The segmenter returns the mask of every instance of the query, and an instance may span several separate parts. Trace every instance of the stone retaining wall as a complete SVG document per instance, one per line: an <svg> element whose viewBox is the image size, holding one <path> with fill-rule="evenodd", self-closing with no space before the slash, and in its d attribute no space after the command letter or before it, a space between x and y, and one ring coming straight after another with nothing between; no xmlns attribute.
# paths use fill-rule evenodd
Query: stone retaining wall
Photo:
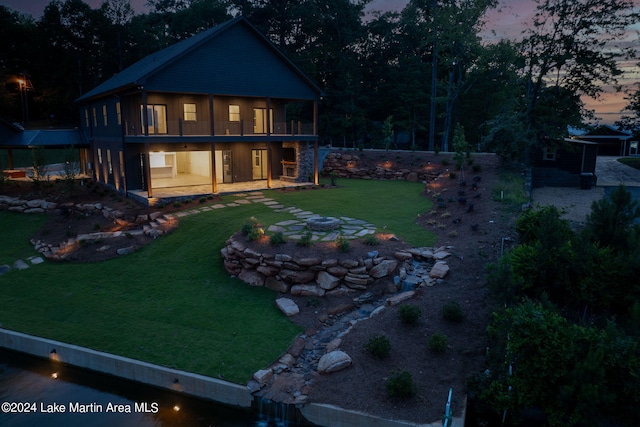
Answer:
<svg viewBox="0 0 640 427"><path fill-rule="evenodd" d="M334 175L340 178L349 178L371 180L404 180L412 182L429 182L438 177L439 173L427 167L419 166L410 169L406 168L394 168L391 162L380 161L376 166L365 167L359 164L360 159L356 152L348 151L349 152L335 151L328 154L324 160L321 173L324 175Z"/></svg>
<svg viewBox="0 0 640 427"><path fill-rule="evenodd" d="M122 226L140 225L142 228L123 231L87 233L78 235L63 242L50 243L32 240L35 250L42 254L47 258L54 259L63 259L65 252L84 241L92 241L131 235L147 235L155 238L165 234L177 226L177 221L175 217L161 212L155 212L143 215L131 216L120 210L110 208L101 203L76 204L71 202L59 204L42 199L27 200L19 198L0 195L0 210L29 214L64 214L81 213L85 215L101 215L105 218L112 220Z"/></svg>
<svg viewBox="0 0 640 427"><path fill-rule="evenodd" d="M402 276L401 270L407 269L404 264L413 260L424 261L435 261L438 268L432 268L431 273L425 280L427 286L431 286L433 281L443 278L449 269L442 260L450 255L445 249L413 248L396 252L392 256L380 256L377 251L371 251L366 259L344 258L299 258L289 254L281 253L273 255L259 252L251 248L239 238L234 236L227 240L225 247L221 251L225 268L228 273L253 286L263 286L284 294L319 297L329 294L353 290L364 290L376 280L397 275Z"/></svg>

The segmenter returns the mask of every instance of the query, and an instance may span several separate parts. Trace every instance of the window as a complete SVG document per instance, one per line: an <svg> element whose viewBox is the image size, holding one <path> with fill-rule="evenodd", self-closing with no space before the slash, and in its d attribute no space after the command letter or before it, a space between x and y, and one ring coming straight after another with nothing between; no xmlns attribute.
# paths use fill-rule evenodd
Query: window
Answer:
<svg viewBox="0 0 640 427"><path fill-rule="evenodd" d="M120 125L122 124L121 107L120 102L118 102L116 103L116 107L117 121L118 125Z"/></svg>
<svg viewBox="0 0 640 427"><path fill-rule="evenodd" d="M184 106L184 120L187 121L196 121L197 116L196 115L196 104L194 103L185 103Z"/></svg>
<svg viewBox="0 0 640 427"><path fill-rule="evenodd" d="M107 110L107 106L105 105L104 104L102 108L103 122L105 127L109 126L108 125Z"/></svg>
<svg viewBox="0 0 640 427"><path fill-rule="evenodd" d="M167 132L166 105L147 105L147 117L149 129L149 134L166 134ZM145 106L141 105L141 114L142 126L144 129L144 117L143 110Z"/></svg>
<svg viewBox="0 0 640 427"><path fill-rule="evenodd" d="M543 150L543 160L548 161L555 161L556 159L556 148L545 147Z"/></svg>
<svg viewBox="0 0 640 427"><path fill-rule="evenodd" d="M229 105L229 121L232 122L239 122L240 120L240 106L238 105Z"/></svg>
<svg viewBox="0 0 640 427"><path fill-rule="evenodd" d="M93 119L93 123L94 127L97 127L97 112L95 107L93 107L92 110Z"/></svg>
<svg viewBox="0 0 640 427"><path fill-rule="evenodd" d="M102 152L100 148L97 149L98 163L101 164L103 163L102 155Z"/></svg>
<svg viewBox="0 0 640 427"><path fill-rule="evenodd" d="M258 134L267 133L267 108L254 108L254 133ZM270 112L269 129L271 133L273 130L273 111L271 108Z"/></svg>
<svg viewBox="0 0 640 427"><path fill-rule="evenodd" d="M90 124L89 117L89 112L88 108L85 108L84 111L85 124L86 128L89 128Z"/></svg>

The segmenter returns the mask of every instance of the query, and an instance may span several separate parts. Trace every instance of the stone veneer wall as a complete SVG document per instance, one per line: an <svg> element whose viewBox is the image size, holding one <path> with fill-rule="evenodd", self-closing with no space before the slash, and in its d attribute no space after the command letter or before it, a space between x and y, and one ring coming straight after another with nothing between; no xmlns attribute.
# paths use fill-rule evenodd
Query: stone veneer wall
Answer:
<svg viewBox="0 0 640 427"><path fill-rule="evenodd" d="M444 251L438 252L423 248L413 248L402 251L395 252L392 257L380 256L376 251L372 251L367 259L358 259L346 257L341 259L299 258L283 253L272 255L256 251L237 238L231 237L221 251L225 268L229 274L236 276L245 283L254 286L262 286L286 294L320 297L333 292L342 292L350 290L365 290L377 279L394 276L399 269L399 263L414 260L440 260L450 254ZM435 264L440 268L432 269L433 273L427 280L433 280L444 277L446 271L442 272L441 266L444 262L440 261ZM429 286L433 283L424 283Z"/></svg>
<svg viewBox="0 0 640 427"><path fill-rule="evenodd" d="M339 178L350 178L372 180L404 180L412 182L429 182L438 177L439 173L431 170L422 166L417 166L411 169L401 168L394 168L391 162L387 163L380 160L376 166L366 167L358 164L360 159L355 151L333 151L326 156L323 162L321 173L323 175L329 175L335 172Z"/></svg>

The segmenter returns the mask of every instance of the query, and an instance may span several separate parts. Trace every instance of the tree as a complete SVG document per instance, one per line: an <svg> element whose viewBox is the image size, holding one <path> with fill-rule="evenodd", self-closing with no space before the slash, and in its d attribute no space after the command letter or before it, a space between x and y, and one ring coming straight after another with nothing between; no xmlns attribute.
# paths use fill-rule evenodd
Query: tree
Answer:
<svg viewBox="0 0 640 427"><path fill-rule="evenodd" d="M636 83L636 90L629 92L625 98L628 102L624 111L629 112L623 115L616 125L624 129L638 132L640 128L640 83Z"/></svg>
<svg viewBox="0 0 640 427"><path fill-rule="evenodd" d="M626 46L616 44L622 40L628 27L638 21L639 16L633 9L634 4L633 0L536 0L537 5L532 26L523 32L524 38L521 44L521 52L526 61L523 71L528 85L526 93L527 107L527 127L532 129L536 134L543 130L552 140L560 140L566 131L566 126L560 130L545 128L545 123L552 117L546 109L541 110L537 107L543 101L545 90L551 87L563 88L571 96L588 96L596 99L602 92L605 84L616 84L621 73L618 59L633 57L638 49L635 45L630 44ZM577 124L573 121L564 125Z"/></svg>

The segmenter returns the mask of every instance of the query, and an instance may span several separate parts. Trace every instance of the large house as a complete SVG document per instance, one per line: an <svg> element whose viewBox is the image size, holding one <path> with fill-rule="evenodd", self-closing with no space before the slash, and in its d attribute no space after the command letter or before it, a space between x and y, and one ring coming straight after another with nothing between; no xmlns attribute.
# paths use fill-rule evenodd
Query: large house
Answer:
<svg viewBox="0 0 640 427"><path fill-rule="evenodd" d="M322 91L298 68L244 18L238 17L170 46L143 59L96 87L76 100L80 106L81 130L89 141L94 179L125 193L142 195L150 201L171 194L170 190L180 188L183 194L204 194L231 191L241 183L253 182L270 189L274 180L306 182L318 180L317 151L317 107Z"/></svg>

